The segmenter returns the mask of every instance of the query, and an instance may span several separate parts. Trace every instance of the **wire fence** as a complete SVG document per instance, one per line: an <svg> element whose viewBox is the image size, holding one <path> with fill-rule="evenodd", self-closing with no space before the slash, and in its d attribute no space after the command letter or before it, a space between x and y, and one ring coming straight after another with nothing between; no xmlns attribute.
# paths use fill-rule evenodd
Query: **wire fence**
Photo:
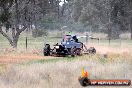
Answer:
<svg viewBox="0 0 132 88"><path fill-rule="evenodd" d="M44 45L48 43L48 44L53 45L57 43L61 43L62 39L62 37L46 36L34 38L33 37L29 35L30 36L25 37L27 36L21 36L18 42L18 48L25 49L27 48L27 50L30 49L41 49L45 46ZM89 44L95 45L93 44L104 46L120 47L124 46L128 47L132 46L132 40L128 39L120 39L122 38L118 39L112 40L109 41L108 39L104 38L98 38L86 37L82 37L84 38L79 38L79 41L88 45ZM9 48L10 46L10 45L6 38L5 38L1 36L0 37L0 49ZM86 35L85 35L83 36L88 36Z"/></svg>

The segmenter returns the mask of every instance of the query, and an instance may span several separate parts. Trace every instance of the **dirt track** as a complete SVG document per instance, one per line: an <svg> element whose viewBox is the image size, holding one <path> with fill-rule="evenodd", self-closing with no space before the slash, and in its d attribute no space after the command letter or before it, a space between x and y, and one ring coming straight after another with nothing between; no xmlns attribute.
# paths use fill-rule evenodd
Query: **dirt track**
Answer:
<svg viewBox="0 0 132 88"><path fill-rule="evenodd" d="M54 57L48 56L48 57L40 55L36 55L32 54L33 55L29 54L24 55L26 54L17 55L19 54L12 55L14 54L9 54L11 55L0 55L0 64L7 64L16 63L20 63L25 61L34 60L39 59L37 60L46 59L52 59L56 57Z"/></svg>
<svg viewBox="0 0 132 88"><path fill-rule="evenodd" d="M37 53L33 51L34 52L30 52L24 53L26 52L22 53L12 53L12 50L11 52L7 52L7 51L6 49L5 53L0 55L0 64L7 64L14 63L18 63L31 60L34 60L39 59L37 60L42 59L54 59L57 57L52 57L50 56L46 57L42 55L42 51L38 51ZM127 49L129 48L120 48L122 47L117 48L107 47L95 45L89 45L91 44L87 45L87 47L88 47L92 46L96 48L97 52L97 53L102 54L114 53L115 54L122 54L123 53L132 55L131 52L132 54L131 48Z"/></svg>
<svg viewBox="0 0 132 88"><path fill-rule="evenodd" d="M24 56L26 55L20 56L12 56L14 55L10 56L6 56L2 55L1 57L0 55L0 63L6 64L7 63L18 63L22 61L34 59L41 59L43 57L37 56L32 56L34 55L30 56Z"/></svg>

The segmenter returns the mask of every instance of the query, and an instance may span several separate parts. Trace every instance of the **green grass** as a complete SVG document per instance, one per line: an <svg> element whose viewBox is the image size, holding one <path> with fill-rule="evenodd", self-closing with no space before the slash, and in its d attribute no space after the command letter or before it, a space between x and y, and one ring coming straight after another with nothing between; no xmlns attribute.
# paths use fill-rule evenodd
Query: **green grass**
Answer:
<svg viewBox="0 0 132 88"><path fill-rule="evenodd" d="M70 57L66 56L68 57L58 57L57 59L57 57L53 59L45 59L37 60L33 60L26 62L19 63L22 65L28 65L41 63L40 64L50 63L54 63L62 61L67 62L72 62L80 59L80 57L72 57L68 56ZM18 65L19 65L19 64L18 63Z"/></svg>

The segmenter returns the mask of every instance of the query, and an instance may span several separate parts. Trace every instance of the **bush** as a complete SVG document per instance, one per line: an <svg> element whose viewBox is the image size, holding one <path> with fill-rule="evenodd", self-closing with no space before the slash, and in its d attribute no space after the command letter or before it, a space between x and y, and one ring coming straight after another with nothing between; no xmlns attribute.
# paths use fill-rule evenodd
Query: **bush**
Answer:
<svg viewBox="0 0 132 88"><path fill-rule="evenodd" d="M45 30L40 29L36 29L32 31L32 35L34 38L38 37L47 36L48 34L49 33Z"/></svg>

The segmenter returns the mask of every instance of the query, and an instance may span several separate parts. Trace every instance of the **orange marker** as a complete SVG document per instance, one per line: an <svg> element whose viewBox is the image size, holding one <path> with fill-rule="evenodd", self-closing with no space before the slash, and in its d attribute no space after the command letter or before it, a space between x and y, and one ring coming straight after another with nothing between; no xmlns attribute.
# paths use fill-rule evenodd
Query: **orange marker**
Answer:
<svg viewBox="0 0 132 88"><path fill-rule="evenodd" d="M88 77L88 71L85 71L84 66L82 69L82 77Z"/></svg>

